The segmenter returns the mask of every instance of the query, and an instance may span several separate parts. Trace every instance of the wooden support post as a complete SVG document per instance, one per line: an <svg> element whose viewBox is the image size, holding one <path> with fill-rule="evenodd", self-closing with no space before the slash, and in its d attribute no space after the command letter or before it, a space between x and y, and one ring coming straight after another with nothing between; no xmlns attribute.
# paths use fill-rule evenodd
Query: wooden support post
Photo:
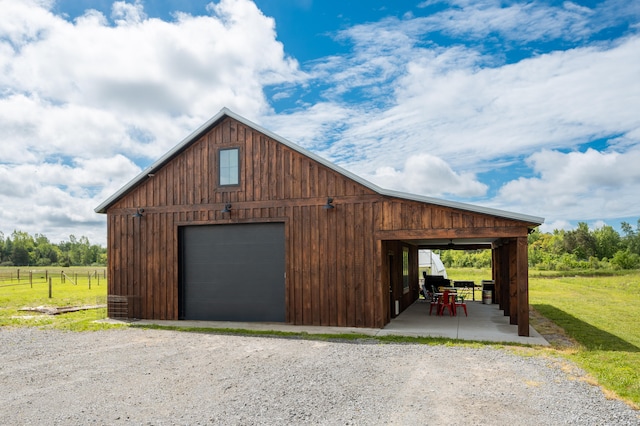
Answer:
<svg viewBox="0 0 640 426"><path fill-rule="evenodd" d="M53 279L49 278L48 283L48 288L49 292L48 297L51 298L52 298L52 280Z"/></svg>
<svg viewBox="0 0 640 426"><path fill-rule="evenodd" d="M519 336L529 336L529 313L528 290L528 241L527 237L519 237L517 240L517 283L518 317L518 332Z"/></svg>
<svg viewBox="0 0 640 426"><path fill-rule="evenodd" d="M500 300L495 296L499 293L501 285L500 280L497 278L499 275L497 271L499 269L498 252L498 248L494 246L491 251L492 261L491 260L492 266L492 279L494 283L494 299L501 305ZM481 298L482 301L482 295Z"/></svg>
<svg viewBox="0 0 640 426"><path fill-rule="evenodd" d="M500 267L498 257L499 245L498 247L495 243L492 247L492 280L497 284L499 280L499 269Z"/></svg>
<svg viewBox="0 0 640 426"><path fill-rule="evenodd" d="M508 246L508 257L509 279L509 308L510 324L514 325L518 323L518 316L517 283L517 245L515 240L511 240Z"/></svg>
<svg viewBox="0 0 640 426"><path fill-rule="evenodd" d="M500 307L504 316L510 316L510 295L509 272L508 244L508 240L501 242L498 255L500 264L499 278L502 284L500 291L501 302Z"/></svg>
<svg viewBox="0 0 640 426"><path fill-rule="evenodd" d="M30 287L33 288L33 282L32 271L30 271L29 274Z"/></svg>
<svg viewBox="0 0 640 426"><path fill-rule="evenodd" d="M508 298L504 297L505 292L508 288L508 281L504 279L505 260L503 255L504 249L502 242L500 242L500 245L496 246L492 251L492 258L494 265L493 279L495 284L494 289L494 299L498 301L499 309L505 311L505 305L508 304Z"/></svg>

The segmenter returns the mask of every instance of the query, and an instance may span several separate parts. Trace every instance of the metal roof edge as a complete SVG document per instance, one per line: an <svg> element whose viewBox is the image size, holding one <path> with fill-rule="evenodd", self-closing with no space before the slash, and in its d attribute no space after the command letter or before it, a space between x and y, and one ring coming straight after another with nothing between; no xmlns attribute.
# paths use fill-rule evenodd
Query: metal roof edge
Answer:
<svg viewBox="0 0 640 426"><path fill-rule="evenodd" d="M542 217L535 216L498 209L488 207L436 198L386 189L382 189L380 194L392 197L405 199L448 207L468 211L475 213L485 214L541 225L546 220Z"/></svg>
<svg viewBox="0 0 640 426"><path fill-rule="evenodd" d="M154 172L224 117L229 117L261 133L306 156L379 194L387 196L421 202L464 210L476 213L486 214L537 224L544 223L544 218L500 210L481 206L445 200L414 194L385 189L349 171L263 127L239 115L224 107L218 113L197 129L190 134L159 159L140 173L95 209L96 213L106 213L106 209L119 198L127 193L146 177Z"/></svg>
<svg viewBox="0 0 640 426"><path fill-rule="evenodd" d="M106 213L106 209L119 198L127 193L148 175L153 173L208 129L225 116L229 115L230 112L225 106L214 116L182 140L160 158L149 166L94 209L95 213Z"/></svg>

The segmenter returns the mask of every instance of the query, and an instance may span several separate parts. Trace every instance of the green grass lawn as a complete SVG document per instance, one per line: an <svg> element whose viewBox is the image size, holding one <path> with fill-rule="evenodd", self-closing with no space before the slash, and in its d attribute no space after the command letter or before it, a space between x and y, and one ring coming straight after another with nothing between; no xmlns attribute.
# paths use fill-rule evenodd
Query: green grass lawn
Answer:
<svg viewBox="0 0 640 426"><path fill-rule="evenodd" d="M92 309L58 315L52 315L20 310L25 307L32 308L41 306L54 307L97 305L102 305L106 304L107 282L103 274L104 268L64 268L67 277L60 275L60 268L49 268L47 276L42 268L30 275L27 268L21 269L19 280L16 268L0 268L0 326L38 326L80 331L85 330L93 330L113 327L112 325L96 323L96 319L106 318L106 308ZM49 298L49 276L51 280L51 298ZM89 277L91 273L91 288L89 288Z"/></svg>
<svg viewBox="0 0 640 426"><path fill-rule="evenodd" d="M564 329L566 333L579 343L579 349L565 354L568 358L574 361L595 377L600 384L640 407L640 271L629 275L592 278L585 277L545 278L532 278L530 282L530 303L540 313Z"/></svg>
<svg viewBox="0 0 640 426"><path fill-rule="evenodd" d="M561 355L573 361L594 377L599 384L640 407L640 271L598 277L578 276L556 276L552 273L541 274L531 270L529 285L530 304L534 309L563 329L565 333L577 342L577 347L567 350L557 350ZM478 282L483 279L490 279L490 270L458 269L447 269L449 278L462 280L467 279Z"/></svg>

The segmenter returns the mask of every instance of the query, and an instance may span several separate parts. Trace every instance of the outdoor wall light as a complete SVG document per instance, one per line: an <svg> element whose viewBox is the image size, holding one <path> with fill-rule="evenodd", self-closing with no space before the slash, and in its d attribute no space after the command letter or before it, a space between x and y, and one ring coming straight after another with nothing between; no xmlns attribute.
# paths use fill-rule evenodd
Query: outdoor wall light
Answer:
<svg viewBox="0 0 640 426"><path fill-rule="evenodd" d="M142 208L137 208L136 213L135 213L131 216L135 218L139 218L143 217L144 209Z"/></svg>
<svg viewBox="0 0 640 426"><path fill-rule="evenodd" d="M333 198L329 197L327 198L327 202L323 207L323 208L328 210L333 209L336 207L332 204L333 202Z"/></svg>
<svg viewBox="0 0 640 426"><path fill-rule="evenodd" d="M221 210L221 213L230 213L232 205L230 203L226 203L225 206L223 210Z"/></svg>

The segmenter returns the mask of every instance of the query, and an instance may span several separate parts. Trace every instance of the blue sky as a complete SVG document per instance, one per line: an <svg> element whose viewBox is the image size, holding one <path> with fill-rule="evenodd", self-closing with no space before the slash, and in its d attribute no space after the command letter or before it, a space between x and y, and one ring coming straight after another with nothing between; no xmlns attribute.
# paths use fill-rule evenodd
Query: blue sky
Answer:
<svg viewBox="0 0 640 426"><path fill-rule="evenodd" d="M85 235L93 242L106 243L105 217L92 209L225 106L239 114L385 188L487 206L547 218L542 230L571 229L581 220L594 227L626 221L635 225L640 215L640 39L640 1L402 1L274 0L166 1L0 0L0 230L9 235L14 229L44 234L54 241L66 240L70 234Z"/></svg>

